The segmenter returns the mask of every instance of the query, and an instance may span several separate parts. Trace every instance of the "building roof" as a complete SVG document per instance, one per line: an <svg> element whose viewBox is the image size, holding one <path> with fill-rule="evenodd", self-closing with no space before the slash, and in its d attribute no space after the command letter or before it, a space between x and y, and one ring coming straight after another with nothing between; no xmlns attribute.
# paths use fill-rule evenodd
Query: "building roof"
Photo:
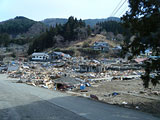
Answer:
<svg viewBox="0 0 160 120"><path fill-rule="evenodd" d="M33 53L32 56L44 56L45 54L45 56L49 54L45 53L35 52L37 53Z"/></svg>
<svg viewBox="0 0 160 120"><path fill-rule="evenodd" d="M61 55L65 53L62 52L54 52L54 54Z"/></svg>
<svg viewBox="0 0 160 120"><path fill-rule="evenodd" d="M65 84L69 85L73 85L80 84L80 82L74 78L70 77L60 77L62 78L55 79L54 82L57 83Z"/></svg>
<svg viewBox="0 0 160 120"><path fill-rule="evenodd" d="M160 56L149 56L150 59L160 59Z"/></svg>
<svg viewBox="0 0 160 120"><path fill-rule="evenodd" d="M68 54L66 54L62 52L54 52L54 54L62 56L66 58L70 58L71 56Z"/></svg>
<svg viewBox="0 0 160 120"><path fill-rule="evenodd" d="M106 42L96 42L95 41L94 46L106 46L104 47L108 46L108 43Z"/></svg>
<svg viewBox="0 0 160 120"><path fill-rule="evenodd" d="M147 60L147 58L138 58L134 60L138 63L143 62Z"/></svg>

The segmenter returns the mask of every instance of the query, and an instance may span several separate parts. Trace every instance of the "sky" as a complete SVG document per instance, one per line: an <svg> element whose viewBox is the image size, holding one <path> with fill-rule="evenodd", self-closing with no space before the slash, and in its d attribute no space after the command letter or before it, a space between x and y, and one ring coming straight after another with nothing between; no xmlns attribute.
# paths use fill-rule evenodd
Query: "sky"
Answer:
<svg viewBox="0 0 160 120"><path fill-rule="evenodd" d="M79 19L86 19L105 18L110 17L112 13L120 1L122 5L122 3L126 0L0 0L0 21L8 20L9 19L14 18L17 16L22 16L38 21L40 21L47 18L67 18L71 16L73 16ZM120 17L121 14L125 13L125 12L128 8L128 4L126 1L125 3L122 7L117 13L117 14L113 16L118 17Z"/></svg>

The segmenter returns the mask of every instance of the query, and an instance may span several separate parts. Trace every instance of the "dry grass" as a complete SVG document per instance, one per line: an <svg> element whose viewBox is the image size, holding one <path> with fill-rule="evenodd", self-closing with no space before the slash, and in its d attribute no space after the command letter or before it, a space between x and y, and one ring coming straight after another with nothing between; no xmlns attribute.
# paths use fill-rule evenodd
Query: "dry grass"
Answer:
<svg viewBox="0 0 160 120"><path fill-rule="evenodd" d="M91 46L96 42L98 42L103 41L108 43L111 47L114 47L120 44L114 41L108 40L107 40L105 36L98 34L94 37L90 37L87 39L83 41L79 41L75 43L74 43L69 47L74 47L78 46L82 47L84 42L90 43L88 44Z"/></svg>

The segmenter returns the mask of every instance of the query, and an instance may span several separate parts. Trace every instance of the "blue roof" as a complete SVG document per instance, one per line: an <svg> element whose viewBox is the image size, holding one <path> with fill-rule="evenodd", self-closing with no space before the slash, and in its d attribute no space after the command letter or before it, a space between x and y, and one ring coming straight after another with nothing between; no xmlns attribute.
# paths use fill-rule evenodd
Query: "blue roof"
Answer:
<svg viewBox="0 0 160 120"><path fill-rule="evenodd" d="M65 53L59 52L54 52L54 54L61 55Z"/></svg>
<svg viewBox="0 0 160 120"><path fill-rule="evenodd" d="M150 53L152 51L150 49L146 49L145 52L146 53Z"/></svg>
<svg viewBox="0 0 160 120"><path fill-rule="evenodd" d="M160 57L160 56L149 56L149 58L155 59L159 59Z"/></svg>

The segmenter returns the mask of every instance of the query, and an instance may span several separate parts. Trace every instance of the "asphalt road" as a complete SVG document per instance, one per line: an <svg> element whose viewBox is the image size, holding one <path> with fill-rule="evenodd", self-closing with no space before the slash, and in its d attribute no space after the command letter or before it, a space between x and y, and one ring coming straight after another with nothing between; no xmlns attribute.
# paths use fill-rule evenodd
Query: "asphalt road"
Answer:
<svg viewBox="0 0 160 120"><path fill-rule="evenodd" d="M48 90L43 88L35 87L24 84L14 82L17 80L6 78L6 75L1 75L0 73L0 120L160 120L160 118L153 116L150 114L141 112L134 110L118 107L119 106L110 105L98 102L84 98L79 97L71 96L67 94L55 91Z"/></svg>

